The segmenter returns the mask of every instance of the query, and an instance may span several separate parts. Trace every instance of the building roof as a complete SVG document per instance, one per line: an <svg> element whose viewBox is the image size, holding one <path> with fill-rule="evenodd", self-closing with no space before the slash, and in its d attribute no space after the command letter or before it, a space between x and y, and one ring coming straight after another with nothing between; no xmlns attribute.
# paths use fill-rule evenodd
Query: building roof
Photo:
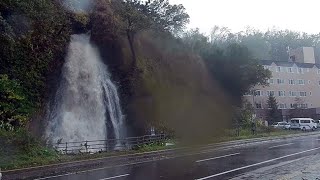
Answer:
<svg viewBox="0 0 320 180"><path fill-rule="evenodd" d="M278 61L266 60L262 60L260 61L262 65L269 65L269 66L273 63L274 63L278 66L291 67L294 65L298 66L296 67L307 68L313 68L315 66L320 69L320 64L304 63L293 62L283 61Z"/></svg>

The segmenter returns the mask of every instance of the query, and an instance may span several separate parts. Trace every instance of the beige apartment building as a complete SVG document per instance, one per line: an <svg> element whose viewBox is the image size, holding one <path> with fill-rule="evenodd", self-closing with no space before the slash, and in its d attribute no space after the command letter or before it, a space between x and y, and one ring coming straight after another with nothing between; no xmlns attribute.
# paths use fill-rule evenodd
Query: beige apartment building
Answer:
<svg viewBox="0 0 320 180"><path fill-rule="evenodd" d="M268 80L270 86L257 86L252 89L255 95L246 95L245 99L251 103L252 103L256 111L257 116L264 119L266 118L266 114L268 107L267 103L269 95L273 95L276 99L278 103L278 108L282 110L283 120L288 120L290 117L289 110L297 107L300 109L304 109L314 115L308 115L316 118L320 112L320 65L315 63L314 48L305 47L289 51L289 60L285 61L277 61L263 60L261 63L265 69L269 69L272 73L272 78Z"/></svg>

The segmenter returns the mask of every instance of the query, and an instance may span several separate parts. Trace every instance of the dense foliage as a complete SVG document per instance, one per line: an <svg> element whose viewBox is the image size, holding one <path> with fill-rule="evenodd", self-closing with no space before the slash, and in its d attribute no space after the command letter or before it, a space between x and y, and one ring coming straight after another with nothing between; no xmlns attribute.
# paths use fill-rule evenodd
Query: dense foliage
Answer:
<svg viewBox="0 0 320 180"><path fill-rule="evenodd" d="M241 100L243 95L247 92L254 86L258 84L263 85L267 85L267 79L270 78L271 74L269 70L266 70L260 65L258 60L253 58L247 47L234 43L227 44L224 46L219 46L215 43L210 42L209 38L200 33L199 30L191 30L185 34L183 40L187 45L194 53L198 53L205 61L209 70L211 73L214 79L216 79L234 101L237 104L241 104Z"/></svg>
<svg viewBox="0 0 320 180"><path fill-rule="evenodd" d="M14 80L10 80L7 75L0 75L0 93L1 91L0 98L0 119L3 121L0 121L0 129L12 130L13 126L22 126L26 124L29 116L33 109L31 108L33 107L28 100L26 95L23 89L19 83Z"/></svg>
<svg viewBox="0 0 320 180"><path fill-rule="evenodd" d="M282 30L272 29L265 32L255 29L249 27L245 30L240 32L234 33L230 31L227 27L221 27L215 26L211 34L211 42L216 44L220 46L225 46L231 43L238 43L247 47L252 53L254 57L259 59L266 60L283 61L287 61L289 57L287 51L288 53L288 48L293 49L301 47L315 47L315 51L316 59L319 60L320 56L320 34L310 34L288 30Z"/></svg>
<svg viewBox="0 0 320 180"><path fill-rule="evenodd" d="M34 0L4 0L0 2L0 59L1 85L1 107L2 115L0 120L6 122L14 122L14 124L24 125L31 112L30 109L38 107L44 100L47 85L46 80L48 74L53 71L57 64L62 63L62 59L64 55L64 49L69 39L70 33L68 26L68 20L66 14L57 2L49 0L34 1ZM16 122L18 120L21 122Z"/></svg>
<svg viewBox="0 0 320 180"><path fill-rule="evenodd" d="M185 12L185 8L181 5L171 5L168 0L151 0L144 2L140 0L127 0L121 1L117 0L113 0L111 3L115 13L120 21L120 29L125 33L129 43L133 61L133 66L137 66L136 54L134 44L136 34L142 31L151 30L162 33L165 32L176 34L180 33L189 21L189 15Z"/></svg>

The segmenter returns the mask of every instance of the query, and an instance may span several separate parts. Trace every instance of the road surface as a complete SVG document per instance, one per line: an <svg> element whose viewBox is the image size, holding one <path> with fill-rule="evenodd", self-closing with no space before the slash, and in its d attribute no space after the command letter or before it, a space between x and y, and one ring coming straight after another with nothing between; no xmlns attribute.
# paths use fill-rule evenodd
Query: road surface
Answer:
<svg viewBox="0 0 320 180"><path fill-rule="evenodd" d="M142 162L134 164L95 169L76 173L66 174L41 178L41 179L60 180L107 180L111 179L118 180L155 180L170 179L175 180L180 179L187 180L226 179L237 178L246 173L258 171L256 170L278 165L280 166L290 162L298 161L302 158L305 158L320 153L320 136L311 136L294 139L274 141L263 143L259 143L242 147L238 147L215 150L209 148L193 155L180 157L172 159L166 159L158 161L148 162Z"/></svg>

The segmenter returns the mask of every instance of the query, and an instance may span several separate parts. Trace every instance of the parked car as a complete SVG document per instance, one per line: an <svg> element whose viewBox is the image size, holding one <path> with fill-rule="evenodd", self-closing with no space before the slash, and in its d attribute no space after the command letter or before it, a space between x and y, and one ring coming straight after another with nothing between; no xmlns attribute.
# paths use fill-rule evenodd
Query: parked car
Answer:
<svg viewBox="0 0 320 180"><path fill-rule="evenodd" d="M286 122L275 122L277 123L273 123L271 126L271 127L279 129L290 129L290 124Z"/></svg>
<svg viewBox="0 0 320 180"><path fill-rule="evenodd" d="M313 119L309 118L294 118L290 120L290 129L299 129L304 131L311 130L316 130L317 128L317 124Z"/></svg>

